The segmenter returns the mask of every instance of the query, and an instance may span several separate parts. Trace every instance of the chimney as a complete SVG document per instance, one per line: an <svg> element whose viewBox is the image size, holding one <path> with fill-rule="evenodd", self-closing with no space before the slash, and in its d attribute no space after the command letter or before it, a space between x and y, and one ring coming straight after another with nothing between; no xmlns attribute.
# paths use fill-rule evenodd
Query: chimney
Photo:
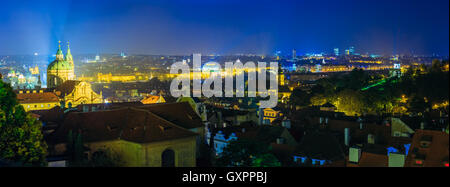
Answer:
<svg viewBox="0 0 450 187"><path fill-rule="evenodd" d="M276 139L276 143L279 144L284 144L284 138L280 137Z"/></svg>
<svg viewBox="0 0 450 187"><path fill-rule="evenodd" d="M349 148L349 162L354 163L359 163L359 161L361 157L362 152L361 148L357 146L354 146Z"/></svg>
<svg viewBox="0 0 450 187"><path fill-rule="evenodd" d="M388 167L404 167L405 162L406 158L406 156L405 154L397 153L390 153L388 157Z"/></svg>
<svg viewBox="0 0 450 187"><path fill-rule="evenodd" d="M345 138L344 136L344 142L346 146L349 146L350 142L350 129L349 128L345 128L344 133Z"/></svg>
<svg viewBox="0 0 450 187"><path fill-rule="evenodd" d="M375 144L375 136L372 134L368 134L368 136L367 140L368 144Z"/></svg>
<svg viewBox="0 0 450 187"><path fill-rule="evenodd" d="M288 129L292 128L291 127L291 121L289 120L284 120L282 123L282 127L284 127Z"/></svg>

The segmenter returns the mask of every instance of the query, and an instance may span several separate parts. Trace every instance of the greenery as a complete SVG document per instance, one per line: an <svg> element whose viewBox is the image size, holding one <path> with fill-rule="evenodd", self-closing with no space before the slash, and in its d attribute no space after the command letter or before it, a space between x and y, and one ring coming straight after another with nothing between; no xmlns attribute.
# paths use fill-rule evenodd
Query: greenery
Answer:
<svg viewBox="0 0 450 187"><path fill-rule="evenodd" d="M89 162L89 166L94 167L116 167L120 166L122 162L120 157L112 151L109 149L100 149L98 150L92 154L92 156Z"/></svg>
<svg viewBox="0 0 450 187"><path fill-rule="evenodd" d="M304 107L309 106L311 103L310 99L310 95L306 92L300 89L294 89L289 99L289 104L290 102L293 106Z"/></svg>
<svg viewBox="0 0 450 187"><path fill-rule="evenodd" d="M15 94L9 84L5 83L0 80L0 159L7 160L13 162L20 163L25 166L45 166L46 162L47 146L43 139L43 135L41 130L42 124L28 113L24 109L18 102Z"/></svg>
<svg viewBox="0 0 450 187"><path fill-rule="evenodd" d="M435 59L430 67L424 65L410 67L400 78L392 77L380 74L372 75L367 72L360 69L356 69L349 73L343 75L341 74L318 80L317 85L312 88L310 92L298 91L294 91L290 100L290 104L298 107L313 106L319 106L329 102L336 106L338 111L350 116L359 116L367 114L373 114L377 115L389 113L396 114L406 114L421 115L425 112L434 109L446 110L448 113L449 87L448 61L441 62ZM308 98L310 102L305 102Z"/></svg>
<svg viewBox="0 0 450 187"><path fill-rule="evenodd" d="M84 146L82 135L79 133L75 134L70 130L67 137L67 150L66 154L68 155L69 167L116 167L120 166L121 162L120 156L116 154L111 150L106 148L102 148L95 151L92 155L90 159L83 153L89 151L87 147Z"/></svg>
<svg viewBox="0 0 450 187"><path fill-rule="evenodd" d="M233 141L224 149L217 161L217 165L221 167L228 167L232 166L243 167L277 167L281 166L281 164L274 155L270 153L271 147L263 143L252 140L240 139L242 140Z"/></svg>

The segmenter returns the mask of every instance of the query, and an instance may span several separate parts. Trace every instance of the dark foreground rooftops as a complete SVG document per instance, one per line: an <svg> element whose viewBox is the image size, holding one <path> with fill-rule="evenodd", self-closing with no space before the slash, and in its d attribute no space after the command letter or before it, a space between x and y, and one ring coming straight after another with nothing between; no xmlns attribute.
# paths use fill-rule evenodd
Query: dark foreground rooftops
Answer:
<svg viewBox="0 0 450 187"><path fill-rule="evenodd" d="M75 112L68 114L63 124L56 129L56 131L47 137L48 141L54 144L62 143L66 142L66 138L70 131L74 133L81 133L83 138L84 142L93 142L117 140L122 140L139 143L147 143L198 136L197 134L180 127L146 110L135 108L123 108L123 109L85 113Z"/></svg>

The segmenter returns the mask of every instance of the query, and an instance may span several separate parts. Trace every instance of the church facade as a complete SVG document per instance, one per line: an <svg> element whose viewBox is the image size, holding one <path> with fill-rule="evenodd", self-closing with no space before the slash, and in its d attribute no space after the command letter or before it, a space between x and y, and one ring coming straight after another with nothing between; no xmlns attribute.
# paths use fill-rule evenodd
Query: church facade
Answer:
<svg viewBox="0 0 450 187"><path fill-rule="evenodd" d="M103 103L102 93L96 93L89 82L81 81L77 81L74 70L74 62L69 45L66 54L65 57L61 49L61 45L59 44L55 60L48 65L47 72L47 89L44 90L40 88L40 83L36 90L21 91L18 94L19 102L25 107L27 111L36 110L44 110L55 106L55 103L64 108L71 108L81 104L92 104ZM57 95L58 101L54 99L53 95Z"/></svg>
<svg viewBox="0 0 450 187"><path fill-rule="evenodd" d="M59 45L56 55L55 60L49 64L47 71L47 87L55 93L61 100L62 105L66 108L70 108L75 107L81 104L90 104L101 103L103 102L102 93L97 93L93 91L90 83L83 81L77 81L74 70L74 64L73 57L70 50L70 46L68 44L67 52L65 58L61 49L61 45Z"/></svg>

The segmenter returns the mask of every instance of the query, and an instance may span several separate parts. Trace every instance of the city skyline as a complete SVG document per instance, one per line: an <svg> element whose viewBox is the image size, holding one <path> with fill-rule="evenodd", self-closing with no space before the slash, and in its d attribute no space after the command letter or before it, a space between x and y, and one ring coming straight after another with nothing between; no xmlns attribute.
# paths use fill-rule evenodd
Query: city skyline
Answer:
<svg viewBox="0 0 450 187"><path fill-rule="evenodd" d="M72 48L80 54L105 53L119 53L123 51L131 54L168 55L182 55L195 53L228 55L237 53L272 54L276 51L282 51L284 55L291 54L292 49L296 49L298 54L325 52L332 55L334 48L339 48L342 54L351 46L355 46L357 53L386 55L399 54L432 55L448 56L449 47L448 1L436 0L427 3L423 0L403 1L366 1L362 2L321 0L317 2L307 1L253 1L240 2L236 1L171 1L97 1L91 2L57 1L47 0L19 2L6 1L0 9L0 23L4 26L0 30L0 43L9 44L0 46L0 55L35 54L53 54L58 40L73 42Z"/></svg>

